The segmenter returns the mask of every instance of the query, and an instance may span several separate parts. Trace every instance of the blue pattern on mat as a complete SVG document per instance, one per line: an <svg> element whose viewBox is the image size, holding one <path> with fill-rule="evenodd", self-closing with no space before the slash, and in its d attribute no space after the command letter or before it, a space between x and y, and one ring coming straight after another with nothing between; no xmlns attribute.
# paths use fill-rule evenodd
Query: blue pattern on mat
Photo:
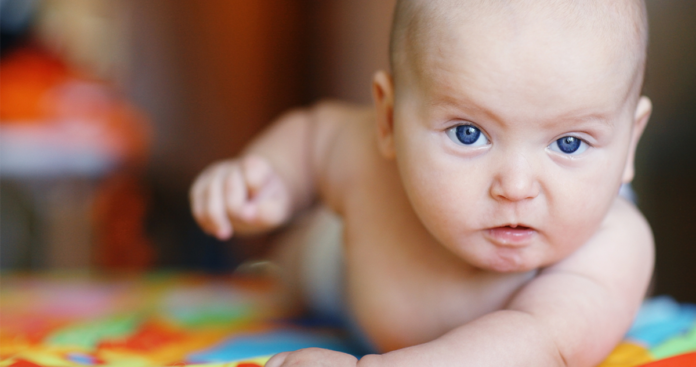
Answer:
<svg viewBox="0 0 696 367"><path fill-rule="evenodd" d="M662 296L646 300L640 310L635 322L626 337L644 344L649 348L656 346L670 338L688 331L693 328L696 323L696 305L690 304L681 304L666 296Z"/></svg>

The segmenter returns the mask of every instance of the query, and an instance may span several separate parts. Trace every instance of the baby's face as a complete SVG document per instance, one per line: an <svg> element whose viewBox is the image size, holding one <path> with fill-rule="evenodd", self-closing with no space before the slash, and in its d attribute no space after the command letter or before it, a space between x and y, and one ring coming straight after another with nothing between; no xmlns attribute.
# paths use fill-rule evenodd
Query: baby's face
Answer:
<svg viewBox="0 0 696 367"><path fill-rule="evenodd" d="M622 183L632 179L632 154L643 127L636 123L637 104L649 109L648 99L637 102L636 67L601 42L601 36L579 35L532 26L510 32L479 24L444 28L419 59L419 67L412 67L395 92L393 146L402 181L414 209L425 226L444 245L473 266L501 272L524 271L552 264L564 258L588 240L598 229Z"/></svg>

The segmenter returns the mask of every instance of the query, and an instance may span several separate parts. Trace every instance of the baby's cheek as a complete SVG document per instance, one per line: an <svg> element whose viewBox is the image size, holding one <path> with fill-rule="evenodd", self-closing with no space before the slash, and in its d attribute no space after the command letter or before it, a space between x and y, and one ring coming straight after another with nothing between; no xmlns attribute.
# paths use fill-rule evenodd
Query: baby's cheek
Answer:
<svg viewBox="0 0 696 367"><path fill-rule="evenodd" d="M581 205L575 206L579 208L579 211L568 211L551 216L550 224L546 226L546 233L555 256L559 260L569 255L589 240L598 230L604 216L602 206Z"/></svg>
<svg viewBox="0 0 696 367"><path fill-rule="evenodd" d="M487 195L486 186L483 175L478 174L473 170L460 164L452 166L451 162L434 159L426 159L422 157L423 161L417 162L412 161L407 165L400 167L402 181L412 208L426 229L440 242L450 242L463 236L474 222L479 222L487 206L485 202Z"/></svg>
<svg viewBox="0 0 696 367"><path fill-rule="evenodd" d="M425 228L429 234L435 238L438 242L443 243L451 242L456 235L453 230L461 225L460 213L456 213L448 204L446 200L439 201L437 196L435 199L425 200L418 202L412 202L413 209L420 222Z"/></svg>

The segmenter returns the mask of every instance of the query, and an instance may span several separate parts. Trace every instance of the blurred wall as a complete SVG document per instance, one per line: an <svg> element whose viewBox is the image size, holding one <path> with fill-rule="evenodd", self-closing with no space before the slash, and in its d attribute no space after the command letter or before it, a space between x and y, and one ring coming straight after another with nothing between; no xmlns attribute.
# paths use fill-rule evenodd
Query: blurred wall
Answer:
<svg viewBox="0 0 696 367"><path fill-rule="evenodd" d="M639 206L651 224L656 242L656 293L665 293L690 302L696 302L696 233L694 225L696 221L696 154L692 143L696 137L696 2L685 0L647 0L651 30L648 61L644 93L652 99L654 111L638 149L635 187L639 196Z"/></svg>
<svg viewBox="0 0 696 367"><path fill-rule="evenodd" d="M129 88L140 103L150 107L158 132L153 158L157 166L170 171L179 171L184 176L190 178L213 160L229 157L237 153L246 142L276 115L287 108L307 102L306 82L307 74L307 45L304 25L308 19L304 3L287 0L270 1L216 0L185 2L166 0L155 0L146 2L131 1L133 50Z"/></svg>
<svg viewBox="0 0 696 367"><path fill-rule="evenodd" d="M337 0L328 1L316 0L311 2L311 12L313 19L311 25L310 41L312 45L312 72L309 76L313 87L313 98L337 98L357 103L371 104L371 85L372 77L377 70L388 69L388 46L392 12L396 0L351 0L353 1Z"/></svg>

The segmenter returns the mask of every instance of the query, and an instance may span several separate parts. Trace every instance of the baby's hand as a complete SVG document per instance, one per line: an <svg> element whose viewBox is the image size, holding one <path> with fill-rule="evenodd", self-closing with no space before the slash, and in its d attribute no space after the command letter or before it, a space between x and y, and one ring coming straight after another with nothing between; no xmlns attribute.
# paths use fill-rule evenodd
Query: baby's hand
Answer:
<svg viewBox="0 0 696 367"><path fill-rule="evenodd" d="M308 348L299 350L292 352L286 352L280 353L274 356L266 363L265 367L288 367L292 366L301 367L323 366L340 367L356 367L358 362L357 358L349 354L318 348Z"/></svg>
<svg viewBox="0 0 696 367"><path fill-rule="evenodd" d="M230 238L235 231L243 233L254 233L270 229L282 223L290 214L291 205L288 191L283 181L266 159L259 156L251 155L238 159L224 161L213 164L203 171L195 181L190 191L191 204L194 217L204 231L222 240Z"/></svg>

